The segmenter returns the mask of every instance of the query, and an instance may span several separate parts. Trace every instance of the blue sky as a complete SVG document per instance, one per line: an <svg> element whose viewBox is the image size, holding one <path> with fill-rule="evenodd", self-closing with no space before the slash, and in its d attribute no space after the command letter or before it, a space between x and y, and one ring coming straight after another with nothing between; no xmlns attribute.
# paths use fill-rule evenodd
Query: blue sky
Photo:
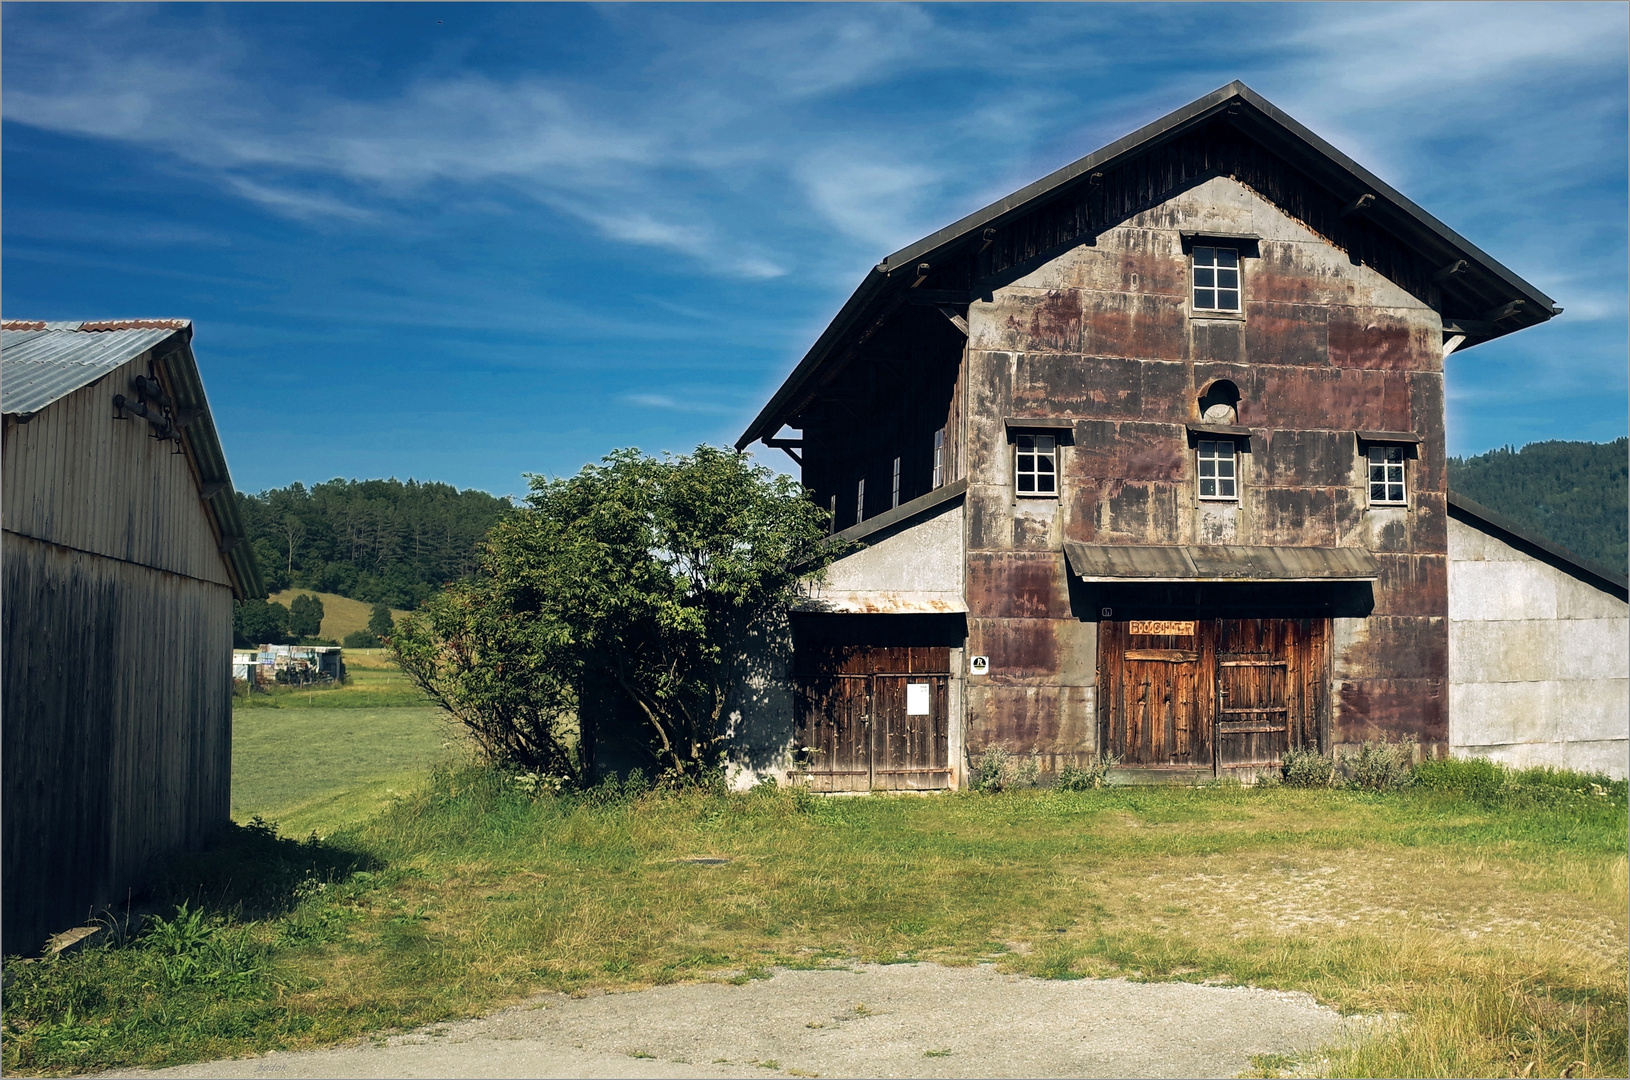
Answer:
<svg viewBox="0 0 1630 1080"><path fill-rule="evenodd" d="M523 472L568 473L616 446L679 450L735 438L877 258L1223 84L1239 77L1552 296L1568 310L1561 319L1450 359L1450 449L1462 453L1550 438L1609 440L1627 432L1627 5L505 5L406 5L3 6L1 300L6 318L187 317L238 487L249 490L332 477L413 476L503 493L524 491Z"/></svg>

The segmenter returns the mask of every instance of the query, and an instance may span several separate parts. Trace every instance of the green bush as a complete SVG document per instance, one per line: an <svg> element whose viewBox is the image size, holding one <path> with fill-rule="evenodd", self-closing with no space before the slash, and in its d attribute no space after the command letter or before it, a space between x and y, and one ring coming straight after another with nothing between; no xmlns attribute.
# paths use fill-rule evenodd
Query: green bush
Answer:
<svg viewBox="0 0 1630 1080"><path fill-rule="evenodd" d="M1291 748L1283 755L1280 772L1282 781L1286 786L1302 788L1326 788L1335 786L1336 763L1333 757L1319 753L1316 748Z"/></svg>
<svg viewBox="0 0 1630 1080"><path fill-rule="evenodd" d="M994 794L1017 787L1030 787L1036 784L1039 767L1034 755L1028 756L1021 762L1002 747L990 747L976 761L973 785L974 789L983 793Z"/></svg>
<svg viewBox="0 0 1630 1080"><path fill-rule="evenodd" d="M1109 786L1109 773L1121 763L1121 758L1113 754L1096 754L1083 766L1067 765L1059 771L1054 786L1056 790L1076 792L1081 791L1101 789Z"/></svg>
<svg viewBox="0 0 1630 1080"><path fill-rule="evenodd" d="M391 635L393 631L393 621L388 607L384 604L376 603L371 608L367 631L377 639L383 640Z"/></svg>
<svg viewBox="0 0 1630 1080"><path fill-rule="evenodd" d="M1383 791L1392 790L1408 786L1412 780L1411 771L1416 745L1413 739L1397 742L1384 739L1380 741L1364 741L1356 756L1344 756L1340 764L1349 785L1360 790Z"/></svg>
<svg viewBox="0 0 1630 1080"><path fill-rule="evenodd" d="M342 642L343 648L360 649L366 649L377 648L381 646L381 641L376 635L367 630L356 630L346 635Z"/></svg>

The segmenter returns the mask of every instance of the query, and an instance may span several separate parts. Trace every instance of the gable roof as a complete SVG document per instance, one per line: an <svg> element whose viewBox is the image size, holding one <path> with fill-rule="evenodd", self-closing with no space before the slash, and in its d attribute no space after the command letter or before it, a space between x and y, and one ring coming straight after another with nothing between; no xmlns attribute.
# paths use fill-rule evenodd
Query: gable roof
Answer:
<svg viewBox="0 0 1630 1080"><path fill-rule="evenodd" d="M1464 334L1465 348L1550 319L1562 311L1549 297L1242 83L1237 80L884 258L873 268L735 445L739 448L778 432L823 364L840 358L855 333L888 314L890 302L921 281L916 269L926 262L932 271L953 258L966 258L973 248L998 243L1028 216L1053 205L1075 213L1076 224L1047 230L1054 239L1085 241L1090 235L1119 222L1082 206L1064 207L1072 197L1079 205L1084 191L1114 175L1115 170L1209 128L1224 127L1299 172L1324 194L1328 207L1307 207L1301 216L1361 221L1365 232L1400 246L1425 269L1424 284L1439 293L1446 334ZM1213 162L1199 166L1213 174L1222 170ZM1354 237L1355 247L1365 247L1366 234Z"/></svg>
<svg viewBox="0 0 1630 1080"><path fill-rule="evenodd" d="M1624 601L1630 600L1630 576L1580 556L1500 514L1468 498L1450 492L1448 498L1450 516L1495 537L1522 552Z"/></svg>
<svg viewBox="0 0 1630 1080"><path fill-rule="evenodd" d="M191 346L192 323L182 318L87 322L56 322L7 320L0 324L0 413L21 423L73 392L93 384L147 351L166 377L179 421L182 450L187 456L207 514L214 527L237 599L264 598L266 591L252 546L247 540L236 495Z"/></svg>

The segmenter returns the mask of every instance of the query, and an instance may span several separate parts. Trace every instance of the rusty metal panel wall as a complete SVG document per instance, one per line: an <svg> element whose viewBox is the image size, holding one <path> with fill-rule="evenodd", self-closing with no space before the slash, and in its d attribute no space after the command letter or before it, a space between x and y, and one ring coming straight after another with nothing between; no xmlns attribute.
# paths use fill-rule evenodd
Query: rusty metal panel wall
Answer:
<svg viewBox="0 0 1630 1080"><path fill-rule="evenodd" d="M1002 283L969 307L967 470L969 653L990 656L991 672L968 682L969 751L993 744L1022 754L1036 747L1056 762L1097 750L1092 725L1079 725L1069 702L1096 694L1095 664L1073 661L1093 652L1098 614L1069 583L1062 544L1350 547L1372 554L1380 565L1370 611L1338 620L1333 637L1332 742L1346 743L1381 733L1416 736L1429 745L1445 741L1446 488L1441 331L1435 286L1406 252L1321 203L1302 177L1276 174L1271 159L1197 144L1158 153L1144 172L1104 178L1095 203L1078 212L1053 211L1003 229L979 269ZM1184 425L1200 420L1198 399L1212 382L1225 377L1240 390L1238 423L1253 430L1240 455L1241 496L1237 504L1203 503L1196 496L1194 444ZM1232 318L1195 318L1190 314L1184 234L1254 234L1256 256L1244 260L1242 313ZM1060 448L1061 498L1047 503L1014 497L1005 415L1073 418L1073 438ZM1370 509L1357 430L1413 432L1422 438L1410 462L1410 504L1406 508Z"/></svg>
<svg viewBox="0 0 1630 1080"><path fill-rule="evenodd" d="M179 849L195 847L228 822L231 768L231 587L21 537L8 529L3 536L3 751L3 926L4 952L32 952L50 934L85 921L95 910L122 905L156 860Z"/></svg>

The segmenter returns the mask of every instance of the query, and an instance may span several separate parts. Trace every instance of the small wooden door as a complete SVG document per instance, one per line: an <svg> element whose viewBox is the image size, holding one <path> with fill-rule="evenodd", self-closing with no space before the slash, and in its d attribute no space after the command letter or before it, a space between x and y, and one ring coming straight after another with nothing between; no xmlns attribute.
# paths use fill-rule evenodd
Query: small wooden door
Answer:
<svg viewBox="0 0 1630 1080"><path fill-rule="evenodd" d="M1286 694L1289 661L1261 653L1219 653L1217 657L1216 694L1216 735L1218 766L1222 768L1271 765L1277 763L1288 745L1289 711Z"/></svg>
<svg viewBox="0 0 1630 1080"><path fill-rule="evenodd" d="M872 788L880 790L911 790L948 788L951 778L948 754L948 723L949 673L922 673L903 675L872 675Z"/></svg>
<svg viewBox="0 0 1630 1080"><path fill-rule="evenodd" d="M797 725L802 773L816 791L912 790L949 787L951 780L948 746L949 714L949 649L918 647L801 648L797 666Z"/></svg>
<svg viewBox="0 0 1630 1080"><path fill-rule="evenodd" d="M1128 650L1125 665L1125 730L1122 734L1123 759L1129 763L1148 764L1188 763L1191 759L1197 742L1204 747L1204 733L1198 730L1199 714L1196 706L1197 654L1186 650Z"/></svg>
<svg viewBox="0 0 1630 1080"><path fill-rule="evenodd" d="M865 675L820 675L799 679L797 689L798 755L814 789L820 791L865 791L871 788L871 765L869 711L870 677Z"/></svg>

